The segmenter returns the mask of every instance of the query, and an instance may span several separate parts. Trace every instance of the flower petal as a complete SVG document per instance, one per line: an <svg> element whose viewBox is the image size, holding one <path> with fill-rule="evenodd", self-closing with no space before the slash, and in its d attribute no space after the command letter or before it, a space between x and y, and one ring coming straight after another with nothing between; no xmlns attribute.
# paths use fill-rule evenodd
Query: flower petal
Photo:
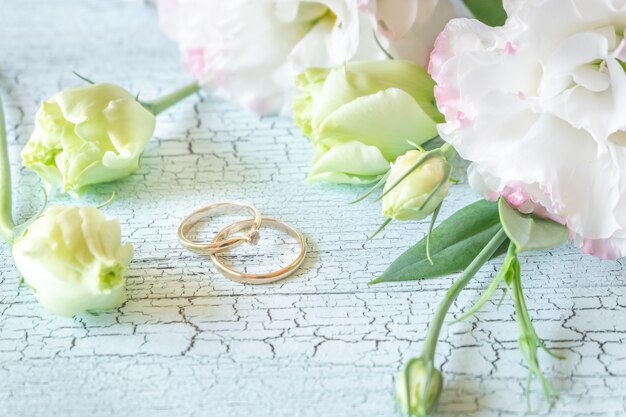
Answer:
<svg viewBox="0 0 626 417"><path fill-rule="evenodd" d="M78 124L87 120L97 118L110 101L120 99L133 99L129 92L118 86L106 83L99 83L97 84L67 89L60 92L51 99L57 103L65 119L74 124Z"/></svg>
<svg viewBox="0 0 626 417"><path fill-rule="evenodd" d="M125 157L135 156L143 151L153 134L156 124L155 116L134 99L112 100L103 111L103 114L110 141L116 152Z"/></svg>
<svg viewBox="0 0 626 417"><path fill-rule="evenodd" d="M321 181L337 183L344 183L361 184L374 182L389 169L390 165L381 153L379 149L374 146L368 146L362 143L355 141L351 141L329 148L320 145L316 146L316 149L312 168L309 174L308 180L314 182Z"/></svg>
<svg viewBox="0 0 626 417"><path fill-rule="evenodd" d="M365 144L377 146L388 161L392 161L414 147L409 142L420 144L437 135L436 124L422 109L416 101L408 93L396 88L391 88L368 96L358 98L344 105L326 118L319 129L319 143L327 146L356 139Z"/></svg>

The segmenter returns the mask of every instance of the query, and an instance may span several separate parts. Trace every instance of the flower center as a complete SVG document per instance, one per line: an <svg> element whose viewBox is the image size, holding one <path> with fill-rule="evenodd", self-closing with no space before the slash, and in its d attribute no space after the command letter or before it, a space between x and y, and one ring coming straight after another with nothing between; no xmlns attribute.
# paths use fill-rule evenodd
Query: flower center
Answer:
<svg viewBox="0 0 626 417"><path fill-rule="evenodd" d="M123 266L118 263L116 263L110 266L104 267L100 270L99 277L99 289L103 291L110 291L114 287L123 283L123 274L124 270Z"/></svg>

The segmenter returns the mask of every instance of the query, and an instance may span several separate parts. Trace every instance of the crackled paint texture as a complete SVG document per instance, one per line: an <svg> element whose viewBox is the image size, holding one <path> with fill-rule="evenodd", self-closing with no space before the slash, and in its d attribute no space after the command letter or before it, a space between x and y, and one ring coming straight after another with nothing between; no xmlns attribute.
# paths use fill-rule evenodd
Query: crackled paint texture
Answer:
<svg viewBox="0 0 626 417"><path fill-rule="evenodd" d="M346 204L364 191L360 187L306 185L305 176L312 155L309 145L289 119L256 117L201 93L160 116L155 137L147 149L138 173L122 181L93 188L86 201L96 205L117 191L117 199L105 209L107 214L121 219L124 237L134 244L137 252L128 274L128 302L118 310L95 317L55 318L42 309L26 287L21 288L6 245L0 245L0 407L2 416L229 416L305 416L378 417L395 415L391 380L401 365L418 351L434 307L452 279L368 287L367 282L385 269L387 264L425 233L427 223L392 223L378 238L366 244L364 239L383 222L378 203ZM19 151L29 137L38 103L58 90L81 82L70 73L74 70L94 79L118 83L148 99L189 81L181 70L175 45L160 34L153 9L138 2L80 0L0 0L0 91L5 97L18 220L36 211L41 199L37 176L20 168ZM524 255L522 264L530 311L538 331L549 346L566 357L561 362L543 355L542 365L561 393L561 402L549 413L538 386L533 384L532 401L538 416L626 416L626 294L624 261L604 262L580 254L576 248L567 247L553 252ZM175 232L180 219L193 208L220 199L241 199L253 202L267 214L292 222L306 234L311 251L300 273L280 284L245 287L222 278L206 259L180 249ZM526 371L517 348L517 328L508 297L498 310L493 303L466 323L444 328L437 363L443 367L446 383L437 416L521 416L527 411L524 393ZM452 309L456 315L476 299L498 266L496 261L481 271ZM462 176L463 166L455 171L462 179L443 208L442 218L475 199ZM260 262L276 263L293 255L294 245L285 254L277 243ZM250 247L231 256L234 263L251 264Z"/></svg>

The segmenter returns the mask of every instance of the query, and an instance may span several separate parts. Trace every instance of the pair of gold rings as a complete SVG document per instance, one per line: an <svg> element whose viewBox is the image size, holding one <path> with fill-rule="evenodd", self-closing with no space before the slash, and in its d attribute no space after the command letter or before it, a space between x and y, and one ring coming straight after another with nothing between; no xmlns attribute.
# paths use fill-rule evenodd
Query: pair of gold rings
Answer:
<svg viewBox="0 0 626 417"><path fill-rule="evenodd" d="M252 204L232 201L222 201L201 208L188 215L181 223L178 229L178 236L182 245L188 249L203 255L208 255L220 272L228 278L237 282L252 284L264 284L274 282L287 277L295 272L305 259L307 248L305 238L299 231L283 221L268 217L262 217L259 211ZM248 273L239 271L224 263L219 254L242 244L257 244L260 238L259 230L262 226L282 231L297 239L300 245L300 251L295 260L288 265L277 270L265 273ZM232 223L219 230L211 242L203 242L190 239L187 234L194 225L203 220L219 214L233 211L233 209L246 211L254 217Z"/></svg>

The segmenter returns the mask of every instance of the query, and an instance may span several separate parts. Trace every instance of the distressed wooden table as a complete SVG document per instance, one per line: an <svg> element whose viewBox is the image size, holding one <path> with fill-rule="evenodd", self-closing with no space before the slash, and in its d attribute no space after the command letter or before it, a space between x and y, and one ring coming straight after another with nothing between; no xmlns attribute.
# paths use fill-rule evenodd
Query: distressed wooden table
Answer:
<svg viewBox="0 0 626 417"><path fill-rule="evenodd" d="M39 306L28 288L18 286L19 277L6 244L0 245L0 415L10 417L43 416L342 416L394 416L393 377L401 365L418 352L433 309L452 279L368 287L367 282L426 231L426 223L393 223L371 243L364 240L383 222L378 204L347 205L364 189L350 186L312 186L304 183L311 156L310 145L288 118L258 118L203 93L191 98L159 117L157 131L143 158L140 171L125 180L93 188L84 203L98 204L116 190L118 198L105 209L107 215L121 219L124 238L134 244L137 253L127 275L128 302L117 310L94 317L56 318ZM0 0L0 90L6 102L17 218L24 219L41 204L38 177L20 167L19 153L33 129L34 114L41 100L62 88L78 84L73 70L100 81L115 82L149 99L189 81L180 68L176 46L159 32L154 9L136 2L84 0ZM566 416L626 416L626 294L624 261L601 262L567 247L544 254L529 254L522 259L524 282L534 323L547 344L565 356L561 362L543 355L542 366L561 393L561 402L550 413L536 383L530 396L539 415ZM195 207L220 199L244 199L257 205L264 213L290 222L306 234L310 252L299 274L272 286L243 286L221 277L208 260L181 249L175 236L180 219ZM527 372L517 348L517 329L510 300L497 309L493 303L471 320L444 329L436 363L443 368L446 384L437 416L522 416L527 410L524 393ZM230 260L235 263L273 265L293 255L294 245L284 245L281 235L268 233L263 245L238 249ZM454 306L454 315L476 299L498 266L497 261L482 270ZM441 215L446 216L475 198L464 181L454 187Z"/></svg>

